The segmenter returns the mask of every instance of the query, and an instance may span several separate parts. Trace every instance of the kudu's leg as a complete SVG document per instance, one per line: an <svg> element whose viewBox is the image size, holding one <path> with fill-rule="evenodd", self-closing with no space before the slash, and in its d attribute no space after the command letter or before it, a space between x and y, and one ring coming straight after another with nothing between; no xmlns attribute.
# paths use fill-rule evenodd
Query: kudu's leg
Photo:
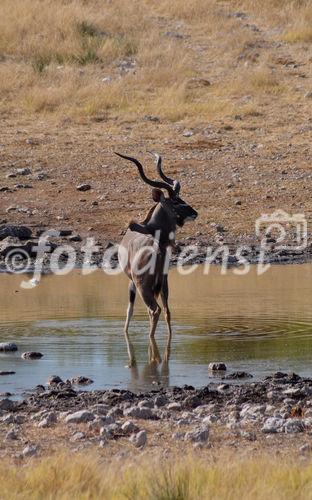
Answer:
<svg viewBox="0 0 312 500"><path fill-rule="evenodd" d="M164 276L162 288L160 294L161 294L161 298L164 310L164 314L167 325L168 333L167 344L166 349L164 355L164 362L168 364L169 361L171 350L172 331L171 326L171 314L168 305L168 297L169 293L168 286L168 280L167 276Z"/></svg>
<svg viewBox="0 0 312 500"><path fill-rule="evenodd" d="M149 359L151 363L154 362L161 363L161 357L155 339L155 333L159 317L161 312L161 308L158 304L152 291L145 291L141 289L140 293L145 304L147 306L150 320L149 346Z"/></svg>
<svg viewBox="0 0 312 500"><path fill-rule="evenodd" d="M129 358L129 363L128 367L133 367L136 363L133 345L130 341L128 332L129 324L133 314L134 305L136 294L136 288L135 284L131 281L129 285L129 302L127 310L127 315L125 324L124 329L125 337L127 345L127 349Z"/></svg>

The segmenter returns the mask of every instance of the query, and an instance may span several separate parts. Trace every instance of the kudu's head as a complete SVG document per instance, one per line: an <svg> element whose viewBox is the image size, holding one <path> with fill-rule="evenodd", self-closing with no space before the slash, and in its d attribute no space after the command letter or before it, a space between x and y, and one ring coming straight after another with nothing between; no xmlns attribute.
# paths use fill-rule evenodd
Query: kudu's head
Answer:
<svg viewBox="0 0 312 500"><path fill-rule="evenodd" d="M161 205L170 219L179 226L182 227L186 221L195 220L198 214L193 208L179 197L180 189L181 187L179 181L171 179L164 174L162 170L162 161L160 155L155 155L157 162L157 170L159 175L164 181L153 181L145 175L142 164L135 158L116 153L117 155L134 163L137 167L142 180L149 185L153 187L152 194L153 200ZM168 193L168 196L164 196L163 189Z"/></svg>

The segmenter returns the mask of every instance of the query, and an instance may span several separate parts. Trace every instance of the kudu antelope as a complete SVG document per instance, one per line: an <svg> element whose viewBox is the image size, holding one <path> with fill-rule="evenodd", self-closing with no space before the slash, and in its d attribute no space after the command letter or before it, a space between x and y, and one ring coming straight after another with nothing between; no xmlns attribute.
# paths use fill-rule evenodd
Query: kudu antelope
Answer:
<svg viewBox="0 0 312 500"><path fill-rule="evenodd" d="M120 157L132 162L137 166L140 176L144 182L152 187L152 198L156 204L150 210L145 220L141 223L131 222L120 244L119 253L119 260L122 268L130 279L129 290L129 301L124 331L129 358L129 367L134 366L136 362L133 347L130 341L128 330L133 311L137 289L148 310L150 321L149 344L149 361L160 363L161 359L155 339L155 333L161 309L157 302L159 294L163 305L165 318L167 324L168 334L167 344L164 356L164 362L169 362L172 335L170 311L168 305L168 248L173 244L177 226L182 227L187 220L194 220L197 216L197 212L179 197L180 183L166 176L162 170L161 157L156 154L158 174L163 181L155 181L150 179L145 175L143 167L139 161L132 157L116 153ZM169 196L165 196L162 190L166 191Z"/></svg>

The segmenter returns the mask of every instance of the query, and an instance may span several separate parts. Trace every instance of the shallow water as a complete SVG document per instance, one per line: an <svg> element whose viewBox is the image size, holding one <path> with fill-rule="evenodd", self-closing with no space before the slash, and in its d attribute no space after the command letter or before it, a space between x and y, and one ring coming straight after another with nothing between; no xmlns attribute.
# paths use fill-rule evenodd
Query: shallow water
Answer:
<svg viewBox="0 0 312 500"><path fill-rule="evenodd" d="M156 369L148 365L148 321L145 309L138 298L130 330L138 362L138 369L126 370L127 354L123 333L123 326L127 301L127 280L123 275L109 276L100 271L83 277L80 270L65 276L45 276L35 289L27 290L20 288L21 276L0 275L0 341L15 341L19 347L18 353L0 353L0 370L14 370L16 375L0 377L0 391L20 392L45 382L50 374L57 374L64 379L79 375L91 377L95 382L90 388L120 387L135 390L154 388L161 384L202 386L210 381L207 365L212 361L225 361L229 371L244 370L252 373L256 379L278 370L296 372L302 375L312 376L311 354L312 342L312 264L299 265L274 266L262 276L257 276L255 267L246 276L236 276L231 269L226 275L221 275L219 266L211 268L209 275L203 275L203 267L188 276L181 276L175 269L170 271L170 303L172 312L174 334L169 372L161 365ZM157 339L161 352L165 347L166 329L163 319L158 325ZM40 351L45 355L41 360L29 361L21 359L21 353L30 350Z"/></svg>

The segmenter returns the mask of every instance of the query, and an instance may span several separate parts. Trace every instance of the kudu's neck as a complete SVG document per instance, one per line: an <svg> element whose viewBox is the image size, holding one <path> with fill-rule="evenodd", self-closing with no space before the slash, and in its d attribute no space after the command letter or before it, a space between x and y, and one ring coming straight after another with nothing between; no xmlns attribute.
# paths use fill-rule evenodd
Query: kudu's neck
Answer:
<svg viewBox="0 0 312 500"><path fill-rule="evenodd" d="M170 240L170 235L172 238L172 233L175 233L176 229L176 221L173 215L171 215L169 211L164 208L161 204L158 204L155 209L148 223L148 226L152 227L154 231L160 230L160 241L164 244L169 244Z"/></svg>

